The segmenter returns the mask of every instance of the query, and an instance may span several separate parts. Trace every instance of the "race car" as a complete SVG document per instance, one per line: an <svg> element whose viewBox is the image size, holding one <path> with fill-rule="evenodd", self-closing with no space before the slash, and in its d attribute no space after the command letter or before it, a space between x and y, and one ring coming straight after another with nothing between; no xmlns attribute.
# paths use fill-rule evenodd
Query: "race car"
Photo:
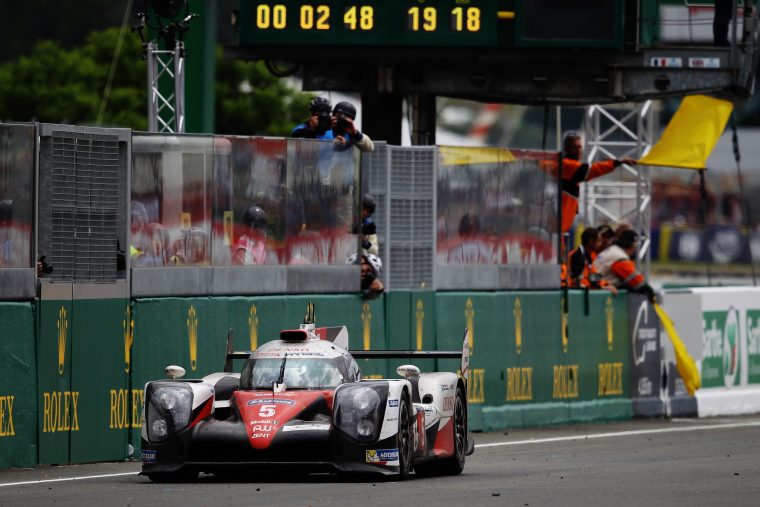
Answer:
<svg viewBox="0 0 760 507"><path fill-rule="evenodd" d="M180 380L185 370L177 366L166 367L169 379L148 382L145 387L142 426L142 474L157 482L194 480L201 471L221 476L250 468L271 473L283 467L289 472L369 473L407 477L413 469L417 475L457 474L463 470L466 456L474 452L474 442L468 433L467 398L468 345L466 332L462 351L348 351L348 334L345 327L315 327L312 305L300 329L281 331L279 340L269 342L250 352L234 352L229 335L224 371L196 380ZM461 373L423 373L413 364L400 365L396 371L402 378L364 381L356 358L409 358L461 358ZM246 359L241 373L232 373L232 360Z"/></svg>

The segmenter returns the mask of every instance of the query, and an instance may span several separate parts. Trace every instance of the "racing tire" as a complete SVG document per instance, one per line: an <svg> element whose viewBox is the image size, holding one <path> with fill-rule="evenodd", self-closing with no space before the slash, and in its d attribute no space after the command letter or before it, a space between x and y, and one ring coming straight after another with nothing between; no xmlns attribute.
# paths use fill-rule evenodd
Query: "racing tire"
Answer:
<svg viewBox="0 0 760 507"><path fill-rule="evenodd" d="M451 458L441 462L441 473L447 475L455 475L459 474L463 471L466 459L468 430L467 425L466 399L464 393L460 387L458 387L454 404L454 413L452 418L454 435L454 454Z"/></svg>
<svg viewBox="0 0 760 507"><path fill-rule="evenodd" d="M176 472L152 473L147 474L147 476L152 482L159 483L179 483L192 482L197 480L199 474L198 470L185 469Z"/></svg>
<svg viewBox="0 0 760 507"><path fill-rule="evenodd" d="M410 404L408 395L405 390L402 394L399 405L397 443L399 454L399 476L402 480L406 478L411 471L413 448L412 420L410 414Z"/></svg>
<svg viewBox="0 0 760 507"><path fill-rule="evenodd" d="M415 465L415 473L420 476L425 477L440 475L455 475L459 474L463 471L465 463L467 448L467 426L466 401L464 393L462 389L458 386L454 404L454 413L452 417L453 433L453 444L454 454L452 457L439 461L428 462Z"/></svg>

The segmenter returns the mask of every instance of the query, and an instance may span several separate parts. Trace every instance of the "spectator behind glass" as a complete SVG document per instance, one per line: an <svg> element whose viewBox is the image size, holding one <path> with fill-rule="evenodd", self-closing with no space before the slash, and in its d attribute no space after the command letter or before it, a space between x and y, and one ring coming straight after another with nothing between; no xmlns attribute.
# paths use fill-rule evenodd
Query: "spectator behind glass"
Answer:
<svg viewBox="0 0 760 507"><path fill-rule="evenodd" d="M296 126L291 133L291 137L296 138L300 138L330 140L334 139L333 132L333 119L331 115L332 106L329 100L323 97L315 97L310 102L309 106L310 116L307 121Z"/></svg>
<svg viewBox="0 0 760 507"><path fill-rule="evenodd" d="M476 214L469 212L462 216L459 223L458 233L460 238L460 243L451 248L448 253L447 262L457 264L489 264L493 263L493 252L489 250L488 246L482 242L479 236L480 232L480 221Z"/></svg>
<svg viewBox="0 0 760 507"><path fill-rule="evenodd" d="M146 207L141 203L137 201L132 201L131 206L130 239L130 254L131 262L133 267L148 267L154 265L150 252L151 248L151 240L147 230L148 222L148 215Z"/></svg>
<svg viewBox="0 0 760 507"><path fill-rule="evenodd" d="M244 214L243 221L247 229L245 233L237 241L233 247L232 264L237 265L253 265L278 264L276 253L271 250L268 245L268 222L266 212L260 207L255 205L248 208Z"/></svg>

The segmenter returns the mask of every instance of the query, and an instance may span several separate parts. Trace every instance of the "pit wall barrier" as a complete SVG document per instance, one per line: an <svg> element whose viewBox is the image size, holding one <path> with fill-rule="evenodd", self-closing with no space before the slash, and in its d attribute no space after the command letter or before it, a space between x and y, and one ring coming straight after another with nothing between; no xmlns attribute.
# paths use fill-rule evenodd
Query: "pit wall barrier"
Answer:
<svg viewBox="0 0 760 507"><path fill-rule="evenodd" d="M0 305L0 345L4 351L0 364L1 379L14 378L13 382L0 382L0 396L13 396L13 423L15 434L0 446L0 467L116 460L139 455L143 388L146 381L164 378L164 367L174 363L187 369L186 378L197 378L222 369L228 329L235 329L235 350L248 350L277 337L283 327L296 326L303 320L307 302L315 302L317 325L347 325L352 349L459 349L465 328L471 332L470 421L472 431L487 431L514 427L631 418L628 296L623 293L615 297L605 292L569 291L566 309L561 291L442 293L427 291L396 291L370 302L351 295L110 299L103 301L62 297L40 300L35 320L32 303ZM360 365L366 377L395 377L395 367L405 361L361 360ZM458 371L459 360L418 361L423 372L437 369Z"/></svg>
<svg viewBox="0 0 760 507"><path fill-rule="evenodd" d="M695 360L701 376L702 386L696 393L696 398L699 417L756 413L760 412L760 288L727 288L698 288L666 291L664 295L664 305L689 352ZM668 341L663 339L665 357L673 358L673 350Z"/></svg>
<svg viewBox="0 0 760 507"><path fill-rule="evenodd" d="M0 467L27 467L37 464L37 390L35 345L34 305L30 302L1 302L0 307Z"/></svg>

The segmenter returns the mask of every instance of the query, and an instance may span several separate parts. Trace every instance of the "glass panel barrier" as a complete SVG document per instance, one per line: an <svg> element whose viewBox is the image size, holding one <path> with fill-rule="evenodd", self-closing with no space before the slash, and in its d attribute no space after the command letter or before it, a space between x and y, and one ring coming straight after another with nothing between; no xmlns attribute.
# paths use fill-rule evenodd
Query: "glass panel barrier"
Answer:
<svg viewBox="0 0 760 507"><path fill-rule="evenodd" d="M358 237L351 233L351 225L354 220L355 184L358 172L358 150L339 150L333 142L289 139L287 143L287 207L284 261L288 265L311 264L343 264L358 248Z"/></svg>
<svg viewBox="0 0 760 507"><path fill-rule="evenodd" d="M214 175L213 240L214 265L281 265L285 240L286 154L286 139L231 137L220 138L215 140Z"/></svg>
<svg viewBox="0 0 760 507"><path fill-rule="evenodd" d="M35 147L35 128L31 125L19 125L1 124L0 129L0 268L9 267L33 267L32 256L33 194Z"/></svg>
<svg viewBox="0 0 760 507"><path fill-rule="evenodd" d="M437 255L437 264L478 264L485 265L530 264L549 264L556 263L556 184L548 169L557 156L552 152L507 150L498 148L481 148L440 146L438 150L439 164L437 183Z"/></svg>
<svg viewBox="0 0 760 507"><path fill-rule="evenodd" d="M215 149L215 139L211 137L141 134L133 136L133 152L130 256L133 267L158 267L176 265L201 266L211 264L211 187ZM227 141L220 139L221 147L218 151L224 152Z"/></svg>

